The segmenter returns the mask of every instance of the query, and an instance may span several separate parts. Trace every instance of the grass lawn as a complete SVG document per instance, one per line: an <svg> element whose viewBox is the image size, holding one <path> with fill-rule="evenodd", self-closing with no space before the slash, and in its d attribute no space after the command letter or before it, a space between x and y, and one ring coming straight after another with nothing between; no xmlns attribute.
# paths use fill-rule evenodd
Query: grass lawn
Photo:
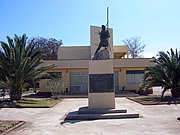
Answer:
<svg viewBox="0 0 180 135"><path fill-rule="evenodd" d="M20 123L22 121L10 121L4 120L0 120L0 133L4 132L4 131L9 129Z"/></svg>
<svg viewBox="0 0 180 135"><path fill-rule="evenodd" d="M139 103L145 105L155 105L170 104L180 104L180 98L176 99L176 101L171 98L173 97L168 96L164 97L163 101L161 103L161 97L159 96L141 96L137 97L126 97L131 100Z"/></svg>
<svg viewBox="0 0 180 135"><path fill-rule="evenodd" d="M54 99L40 98L22 98L22 99L16 102L16 104L21 106L22 107L50 107L55 104L59 102L59 101Z"/></svg>
<svg viewBox="0 0 180 135"><path fill-rule="evenodd" d="M9 108L13 107L32 108L41 108L41 107L45 108L49 108L53 106L54 105L59 102L59 100L48 98L22 98L21 100L12 102L11 101L7 101L6 99L6 101L2 101L1 105L0 103L1 107L11 107Z"/></svg>

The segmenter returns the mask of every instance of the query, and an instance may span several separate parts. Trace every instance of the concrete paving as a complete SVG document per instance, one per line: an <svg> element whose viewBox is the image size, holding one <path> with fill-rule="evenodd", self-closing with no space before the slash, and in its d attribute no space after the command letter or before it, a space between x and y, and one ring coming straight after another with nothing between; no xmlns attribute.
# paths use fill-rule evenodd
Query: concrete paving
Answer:
<svg viewBox="0 0 180 135"><path fill-rule="evenodd" d="M116 98L116 108L123 108L132 109L140 114L140 118L130 119L117 119L103 120L81 121L62 121L66 114L72 110L78 110L80 107L87 106L88 102L88 98L68 98L70 99L65 99L61 102L52 108L23 108L25 109L19 108L4 108L0 109L0 116L1 120L20 120L28 122L19 128L12 131L7 134L10 135L88 135L147 135L180 135L180 121L177 120L177 117L180 116L180 105L158 105L144 106L140 104L136 103L125 98Z"/></svg>

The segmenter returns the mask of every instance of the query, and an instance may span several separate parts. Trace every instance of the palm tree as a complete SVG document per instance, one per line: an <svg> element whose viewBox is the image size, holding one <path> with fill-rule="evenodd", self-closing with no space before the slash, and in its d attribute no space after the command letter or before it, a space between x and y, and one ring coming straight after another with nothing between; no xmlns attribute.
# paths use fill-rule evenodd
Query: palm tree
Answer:
<svg viewBox="0 0 180 135"><path fill-rule="evenodd" d="M157 58L154 58L152 62L156 63L155 64L155 66L147 69L144 76L143 83L140 87L140 89L144 88L147 89L153 86L162 86L163 88L161 99L163 99L164 93L168 90L170 89L171 91L172 97L180 97L180 51L177 51L177 48L174 52L172 48L169 53L169 51L167 51L167 53L160 51Z"/></svg>
<svg viewBox="0 0 180 135"><path fill-rule="evenodd" d="M53 67L52 65L46 66L40 66L41 63L42 65L42 53L40 50L34 51L34 47L31 43L27 44L26 43L27 38L25 34L21 36L23 37L17 37L19 36L15 35L14 40L7 36L7 39L8 43L2 42L0 42L2 49L0 52L0 83L5 87L10 90L10 96L11 100L21 100L22 90L25 86L26 82L37 79L41 74L42 73L49 69Z"/></svg>

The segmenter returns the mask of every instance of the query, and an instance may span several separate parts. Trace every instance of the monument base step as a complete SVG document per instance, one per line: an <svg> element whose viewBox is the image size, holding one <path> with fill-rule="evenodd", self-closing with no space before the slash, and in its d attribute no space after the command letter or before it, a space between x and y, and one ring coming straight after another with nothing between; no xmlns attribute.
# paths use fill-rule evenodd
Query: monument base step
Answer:
<svg viewBox="0 0 180 135"><path fill-rule="evenodd" d="M139 118L139 114L131 111L130 112L126 112L128 111L124 109L112 109L108 110L104 109L100 110L101 109L88 109L87 107L83 107L78 110L80 111L75 111L71 112L66 116L65 120L89 120L106 119L118 119L135 118Z"/></svg>
<svg viewBox="0 0 180 135"><path fill-rule="evenodd" d="M90 109L87 107L81 107L80 109L79 107L78 113L81 114L100 114L115 113L127 113L127 109Z"/></svg>

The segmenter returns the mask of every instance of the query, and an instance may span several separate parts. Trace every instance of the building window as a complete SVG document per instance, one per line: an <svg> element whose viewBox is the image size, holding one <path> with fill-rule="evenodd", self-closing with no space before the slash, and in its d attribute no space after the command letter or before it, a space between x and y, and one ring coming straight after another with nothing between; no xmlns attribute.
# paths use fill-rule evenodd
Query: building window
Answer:
<svg viewBox="0 0 180 135"><path fill-rule="evenodd" d="M118 70L115 70L114 73L114 87L115 91L119 91L119 74Z"/></svg>
<svg viewBox="0 0 180 135"><path fill-rule="evenodd" d="M129 84L138 84L142 82L144 73L144 70L127 70L126 73L126 82Z"/></svg>
<svg viewBox="0 0 180 135"><path fill-rule="evenodd" d="M70 72L70 91L73 92L80 92L87 93L88 91L88 72Z"/></svg>

